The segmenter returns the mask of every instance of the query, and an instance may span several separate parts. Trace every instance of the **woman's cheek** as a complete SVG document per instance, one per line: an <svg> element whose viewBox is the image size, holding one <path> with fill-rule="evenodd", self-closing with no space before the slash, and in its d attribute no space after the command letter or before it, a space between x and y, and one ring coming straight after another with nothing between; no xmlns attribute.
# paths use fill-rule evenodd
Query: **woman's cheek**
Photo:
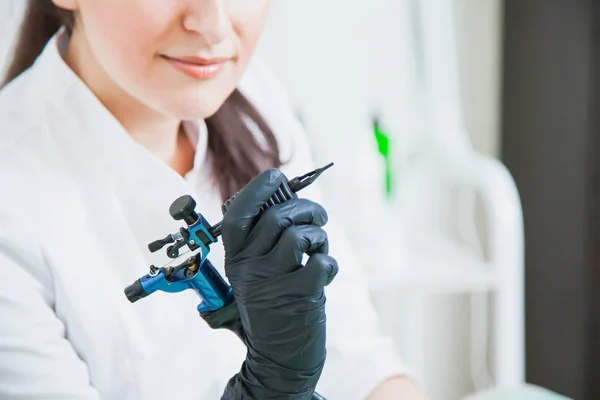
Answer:
<svg viewBox="0 0 600 400"><path fill-rule="evenodd" d="M238 37L240 50L239 69L240 75L244 70L255 51L259 40L265 26L268 13L268 6L263 7L258 9L254 9L252 13L245 14L237 19L232 19L234 28Z"/></svg>
<svg viewBox="0 0 600 400"><path fill-rule="evenodd" d="M174 0L85 0L85 8L81 13L87 36L91 46L99 63L112 72L117 72L121 75L129 70L129 75L143 75L151 68L156 49L163 32L168 31L176 18L176 11L174 6L169 12L162 3L170 4Z"/></svg>
<svg viewBox="0 0 600 400"><path fill-rule="evenodd" d="M102 50L98 61L118 85L129 91L135 87L140 86L145 78L151 74L151 62L147 61L149 56L141 52L142 48L137 43L125 41L118 41L118 38L111 38L116 40L116 42L110 43L106 43L102 46Z"/></svg>

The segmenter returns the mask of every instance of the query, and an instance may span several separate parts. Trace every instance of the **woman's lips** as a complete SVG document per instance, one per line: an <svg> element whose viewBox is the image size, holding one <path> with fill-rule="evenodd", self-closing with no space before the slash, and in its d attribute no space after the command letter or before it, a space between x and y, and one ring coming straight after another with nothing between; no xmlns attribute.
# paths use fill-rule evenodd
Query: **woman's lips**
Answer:
<svg viewBox="0 0 600 400"><path fill-rule="evenodd" d="M217 76L231 60L230 58L221 58L205 59L197 57L188 56L180 57L171 57L163 55L162 57L173 67L183 73L195 79L206 80L211 79Z"/></svg>

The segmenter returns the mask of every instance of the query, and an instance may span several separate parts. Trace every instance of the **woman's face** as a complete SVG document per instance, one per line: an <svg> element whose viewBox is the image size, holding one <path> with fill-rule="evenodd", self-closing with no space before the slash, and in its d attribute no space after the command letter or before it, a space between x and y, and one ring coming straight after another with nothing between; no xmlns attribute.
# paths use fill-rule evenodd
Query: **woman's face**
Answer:
<svg viewBox="0 0 600 400"><path fill-rule="evenodd" d="M142 103L162 113L182 119L206 118L215 113L235 88L248 63L263 29L271 0L53 0L57 6L75 11L77 16L75 35L84 35L95 61L117 86Z"/></svg>

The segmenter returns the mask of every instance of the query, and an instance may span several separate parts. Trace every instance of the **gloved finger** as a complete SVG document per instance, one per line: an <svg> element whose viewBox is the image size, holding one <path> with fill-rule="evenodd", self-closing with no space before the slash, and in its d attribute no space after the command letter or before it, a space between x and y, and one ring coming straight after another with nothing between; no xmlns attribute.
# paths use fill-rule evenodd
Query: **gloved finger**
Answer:
<svg viewBox="0 0 600 400"><path fill-rule="evenodd" d="M232 285L236 300L242 307L258 309L267 309L271 312L277 309L281 310L283 305L291 306L291 303L295 303L303 299L321 294L324 288L332 282L339 270L337 261L328 254L320 253L314 253L308 260L305 266L298 266L296 270L285 274L277 273L261 278L253 271L248 271L253 275L242 284ZM303 304L303 311L307 311L307 303ZM318 306L317 302L310 301L313 305Z"/></svg>
<svg viewBox="0 0 600 400"><path fill-rule="evenodd" d="M296 270L301 267L302 259L304 254L314 254L318 253L327 254L329 250L327 233L322 228L312 225L293 225L285 230L281 235L280 239L272 250L268 254L266 257L273 261L269 265L265 265L264 272L267 277L288 273Z"/></svg>
<svg viewBox="0 0 600 400"><path fill-rule="evenodd" d="M315 270L315 273L318 273L320 278L317 285L315 289L317 290L330 284L333 280L339 271L339 267L337 261L332 257L327 254L320 254L313 254L308 260L306 264L303 268L310 268Z"/></svg>
<svg viewBox="0 0 600 400"><path fill-rule="evenodd" d="M229 251L236 252L245 240L252 229L256 221L256 217L261 213L261 208L266 201L277 191L279 187L287 178L277 169L272 168L261 173L250 182L239 192L226 211L223 219L222 228L222 232L223 240Z"/></svg>
<svg viewBox="0 0 600 400"><path fill-rule="evenodd" d="M287 301L299 297L313 296L317 295L323 291L324 287L330 284L338 273L339 268L336 260L327 254L317 253L310 256L305 266L287 274L275 276L271 279L264 281L268 284L263 291L268 287L269 291L269 296L271 307L275 298L279 301ZM259 290L254 290L251 295L258 297L252 300L258 305L261 300L268 300Z"/></svg>
<svg viewBox="0 0 600 400"><path fill-rule="evenodd" d="M294 225L311 225L321 227L327 223L328 217L326 210L319 204L306 199L293 199L284 203L272 207L266 210L260 217L248 239L247 246L250 251L255 255L263 255L271 251L280 238L284 231Z"/></svg>

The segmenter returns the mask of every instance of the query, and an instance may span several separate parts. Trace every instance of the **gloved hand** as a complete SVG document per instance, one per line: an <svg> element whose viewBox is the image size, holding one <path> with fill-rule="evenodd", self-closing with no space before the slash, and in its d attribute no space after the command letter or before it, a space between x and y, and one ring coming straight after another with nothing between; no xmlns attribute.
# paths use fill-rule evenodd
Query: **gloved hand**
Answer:
<svg viewBox="0 0 600 400"><path fill-rule="evenodd" d="M279 170L271 169L259 175L240 191L225 213L222 228L222 237L225 248L225 272L231 284L242 325L241 334L248 348L247 357L239 373L230 380L222 399L308 399L312 397L326 359L325 340L325 300L324 287L332 281L338 270L337 263L328 253L327 235L321 227L327 222L327 212L319 205L306 199L293 199L262 212L261 207L287 180ZM310 256L305 266L301 264L304 252Z"/></svg>

